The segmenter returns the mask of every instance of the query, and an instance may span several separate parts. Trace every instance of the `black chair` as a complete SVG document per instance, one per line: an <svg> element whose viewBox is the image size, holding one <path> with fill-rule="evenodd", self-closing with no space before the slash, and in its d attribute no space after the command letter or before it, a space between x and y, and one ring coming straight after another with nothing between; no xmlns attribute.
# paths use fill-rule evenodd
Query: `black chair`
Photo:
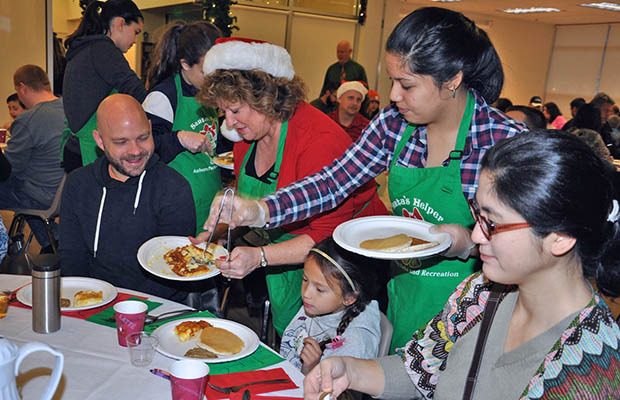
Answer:
<svg viewBox="0 0 620 400"><path fill-rule="evenodd" d="M49 208L44 210L38 209L14 209L14 217L8 232L9 238L9 254L18 255L28 253L33 236L32 230L25 243L23 240L24 237L23 232L25 226L27 217L33 217L41 219L45 224L47 234L54 254L57 254L57 245L52 228L52 224L59 215L60 211L62 193L67 175L65 174L62 178L57 189L55 196L52 203Z"/></svg>

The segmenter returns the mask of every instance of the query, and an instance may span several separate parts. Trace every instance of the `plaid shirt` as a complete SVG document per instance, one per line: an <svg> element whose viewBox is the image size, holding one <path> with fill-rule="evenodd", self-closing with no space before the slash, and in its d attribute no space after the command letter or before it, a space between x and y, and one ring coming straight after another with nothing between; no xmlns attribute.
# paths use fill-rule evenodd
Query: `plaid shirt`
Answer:
<svg viewBox="0 0 620 400"><path fill-rule="evenodd" d="M279 190L275 194L265 198L270 214L269 228L305 219L311 216L334 208L359 187L389 168L396 146L408 124L393 105L382 110L371 122L358 141L352 144L343 155L317 173ZM473 198L477 188L480 171L480 163L485 152L501 139L511 137L524 130L525 126L510 119L500 112L487 105L483 98L472 90L475 100L474 115L461 160L461 175L463 192L466 198ZM426 162L427 138L426 126L418 126L396 162L403 167L423 168Z"/></svg>

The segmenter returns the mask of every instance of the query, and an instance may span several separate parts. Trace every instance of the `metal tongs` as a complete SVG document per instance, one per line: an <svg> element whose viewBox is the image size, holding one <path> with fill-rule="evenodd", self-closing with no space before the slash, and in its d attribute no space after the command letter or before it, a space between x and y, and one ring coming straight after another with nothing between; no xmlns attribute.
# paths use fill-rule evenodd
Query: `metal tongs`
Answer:
<svg viewBox="0 0 620 400"><path fill-rule="evenodd" d="M208 249L212 242L215 231L221 217L225 203L226 198L229 194L231 197L231 204L234 202L235 193L233 188L227 188L224 192L218 209L217 216L214 227L212 230L203 250L202 258L205 259L205 255L207 252L212 255L214 254ZM230 250L231 228L229 223L227 233L227 257L226 261L229 261L230 257ZM232 204L229 216L229 220L233 219L232 218L233 206L232 208Z"/></svg>
<svg viewBox="0 0 620 400"><path fill-rule="evenodd" d="M224 207L226 198L230 195L231 207L229 217L229 221L232 220L233 206L234 202L235 192L233 188L227 188L224 192L218 210L214 228L211 232L208 240L203 251L203 259L212 240L217 226L220 220ZM224 282L224 292L220 306L220 314L224 315L227 303L231 279L227 278ZM227 252L226 262L230 261L231 232L231 227L228 223L226 248Z"/></svg>

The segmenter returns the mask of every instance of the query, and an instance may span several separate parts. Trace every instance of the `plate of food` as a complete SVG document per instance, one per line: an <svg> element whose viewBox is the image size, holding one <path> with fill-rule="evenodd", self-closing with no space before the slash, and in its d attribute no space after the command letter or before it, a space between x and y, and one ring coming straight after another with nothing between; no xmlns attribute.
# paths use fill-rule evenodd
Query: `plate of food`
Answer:
<svg viewBox="0 0 620 400"><path fill-rule="evenodd" d="M178 360L183 359L195 359L209 363L220 363L240 359L250 355L258 348L260 342L256 333L246 326L233 321L216 318L188 318L172 321L159 327L153 333L159 340L157 351L164 355Z"/></svg>
<svg viewBox="0 0 620 400"><path fill-rule="evenodd" d="M234 159L232 150L227 152L221 153L212 158L213 163L220 167L225 169L232 170L234 169Z"/></svg>
<svg viewBox="0 0 620 400"><path fill-rule="evenodd" d="M215 264L214 260L225 260L228 254L227 250L219 245L211 243L208 250L204 252L204 243L197 245L192 244L187 237L179 236L162 236L153 238L141 245L137 254L138 261L145 270L159 277L170 280L185 281L197 281L213 277L221 273Z"/></svg>
<svg viewBox="0 0 620 400"><path fill-rule="evenodd" d="M117 289L109 283L101 280L84 277L61 277L61 311L76 311L90 309L102 306L109 303L115 299L117 295ZM23 304L32 307L32 285L30 284L20 289L16 295L17 300Z"/></svg>
<svg viewBox="0 0 620 400"><path fill-rule="evenodd" d="M428 257L442 252L449 248L452 242L450 236L444 233L435 234L429 231L433 224L427 222L405 217L391 216L374 216L354 219L340 224L333 232L334 241L345 249L358 254L373 258L393 260Z"/></svg>

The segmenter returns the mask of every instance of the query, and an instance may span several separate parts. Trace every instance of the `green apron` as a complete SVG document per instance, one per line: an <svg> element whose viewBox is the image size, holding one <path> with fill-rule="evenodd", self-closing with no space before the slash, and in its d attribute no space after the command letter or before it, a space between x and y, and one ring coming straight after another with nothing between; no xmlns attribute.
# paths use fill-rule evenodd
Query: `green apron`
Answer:
<svg viewBox="0 0 620 400"><path fill-rule="evenodd" d="M448 165L428 168L410 168L399 166L397 160L416 127L409 124L397 145L391 163L388 178L388 189L394 215L403 216L419 219L436 224L457 224L467 227L473 227L474 221L462 189L460 164L466 138L468 134L474 110L474 100L472 95L468 94L467 105L459 127L455 149L451 152ZM449 296L460 282L474 271L478 264L478 260L470 258L466 262L459 259L446 259L439 256L420 260L414 259L392 264L392 278L388 284L388 319L392 322L394 329L391 346L392 351L406 344L418 328L422 327L443 308Z"/></svg>
<svg viewBox="0 0 620 400"><path fill-rule="evenodd" d="M270 266L266 272L266 279L272 311L272 320L276 331L281 336L292 319L299 310L302 304L301 297L301 286L303 275L303 269L300 264L287 266ZM287 135L288 122L284 121L281 127L277 155L273 171L270 175L271 183L266 183L245 174L246 166L250 155L257 143L253 142L246 154L240 169L237 186L239 195L254 199L260 199L275 192L277 188L278 178ZM296 236L277 229L271 229L267 231L271 243L280 243L291 239Z"/></svg>
<svg viewBox="0 0 620 400"><path fill-rule="evenodd" d="M192 191L196 212L196 234L202 231L202 227L208 216L212 199L221 188L221 177L219 169L207 154L203 153L192 154L188 151L182 151L168 165L181 174L189 183ZM181 78L179 74L174 77L177 95L177 105L172 128L173 132L182 130L196 132L209 136L210 143L215 143L218 124L215 110L205 108L196 101L194 97L183 96L181 84Z"/></svg>
<svg viewBox="0 0 620 400"><path fill-rule="evenodd" d="M60 149L61 149L61 161L64 161L64 148L71 135L73 135L79 140L80 152L82 160L82 167L93 162L104 153L98 146L93 136L93 131L97 129L97 125L96 110L78 132L72 132L68 126L68 124L65 120L65 128L62 133ZM108 96L114 94L118 93L117 89L112 89Z"/></svg>

